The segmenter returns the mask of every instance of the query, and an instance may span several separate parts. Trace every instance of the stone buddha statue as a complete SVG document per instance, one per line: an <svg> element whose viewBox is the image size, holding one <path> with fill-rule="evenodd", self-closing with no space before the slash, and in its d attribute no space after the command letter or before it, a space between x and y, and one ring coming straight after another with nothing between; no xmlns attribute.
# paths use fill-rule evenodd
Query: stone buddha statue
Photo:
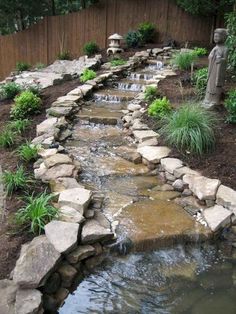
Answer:
<svg viewBox="0 0 236 314"><path fill-rule="evenodd" d="M227 60L228 50L226 46L225 47L225 43L227 36L227 29L219 28L214 31L214 41L216 45L210 53L209 58L208 77L206 93L205 98L203 103L205 107L210 108L219 105L222 93L225 80L226 69L227 65Z"/></svg>

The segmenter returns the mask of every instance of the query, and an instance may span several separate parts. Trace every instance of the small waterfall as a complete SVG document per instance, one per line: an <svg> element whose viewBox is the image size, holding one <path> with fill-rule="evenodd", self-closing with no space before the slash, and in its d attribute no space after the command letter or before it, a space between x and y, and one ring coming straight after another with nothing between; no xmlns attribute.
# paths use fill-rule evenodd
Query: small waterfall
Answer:
<svg viewBox="0 0 236 314"><path fill-rule="evenodd" d="M121 90L127 91L140 92L142 91L143 85L134 83L120 82L118 84L118 89Z"/></svg>
<svg viewBox="0 0 236 314"><path fill-rule="evenodd" d="M129 77L130 80L146 80L144 81L152 80L153 78L153 74L143 73L131 73Z"/></svg>
<svg viewBox="0 0 236 314"><path fill-rule="evenodd" d="M115 103L119 103L123 100L122 97L116 95L100 94L94 94L95 103L96 102L104 102Z"/></svg>
<svg viewBox="0 0 236 314"><path fill-rule="evenodd" d="M159 61L157 61L156 64L151 64L149 65L149 69L154 70L160 70L158 71L163 70L164 66L163 62Z"/></svg>

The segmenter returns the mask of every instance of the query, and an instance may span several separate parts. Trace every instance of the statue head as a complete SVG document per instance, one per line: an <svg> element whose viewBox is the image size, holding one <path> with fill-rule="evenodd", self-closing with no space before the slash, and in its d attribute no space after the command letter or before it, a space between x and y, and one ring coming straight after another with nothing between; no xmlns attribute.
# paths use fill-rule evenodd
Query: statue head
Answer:
<svg viewBox="0 0 236 314"><path fill-rule="evenodd" d="M225 42L227 38L228 32L227 34L227 29L221 28L217 28L219 29L215 29L214 34L214 42L217 44L225 43Z"/></svg>

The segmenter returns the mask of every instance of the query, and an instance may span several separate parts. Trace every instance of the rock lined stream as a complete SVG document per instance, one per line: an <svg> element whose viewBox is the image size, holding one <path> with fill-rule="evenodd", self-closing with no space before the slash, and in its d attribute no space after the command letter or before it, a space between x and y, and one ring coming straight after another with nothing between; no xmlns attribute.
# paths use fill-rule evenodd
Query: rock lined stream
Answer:
<svg viewBox="0 0 236 314"><path fill-rule="evenodd" d="M233 298L236 292L233 286L232 275L234 266L230 263L225 271L232 280L223 282L215 287L215 277L226 267L222 262L223 258L214 247L200 248L178 246L171 249L164 249L151 253L136 253L145 251L155 250L175 244L179 245L187 242L198 243L209 238L210 234L209 230L197 222L178 205L173 200L180 195L175 191L163 191L162 184L158 179L157 173L135 159L136 145L122 130L121 117L128 104L146 84L152 84L155 76L162 75L160 65L153 65L132 74L125 79L121 80L112 87L107 87L94 93L93 98L87 101L78 115L73 131L73 138L67 142L66 146L68 151L80 162L82 169L79 182L104 200L101 209L108 219L116 232L118 240L117 247L121 254L126 252L128 242L135 252L125 257L108 258L104 267L99 269L80 284L75 293L69 296L64 305L60 310L60 314L75 313L191 313L197 314L222 313L218 311L224 307L224 313L235 313L236 303ZM227 290L221 292L227 282ZM209 307L216 310L210 311Z"/></svg>

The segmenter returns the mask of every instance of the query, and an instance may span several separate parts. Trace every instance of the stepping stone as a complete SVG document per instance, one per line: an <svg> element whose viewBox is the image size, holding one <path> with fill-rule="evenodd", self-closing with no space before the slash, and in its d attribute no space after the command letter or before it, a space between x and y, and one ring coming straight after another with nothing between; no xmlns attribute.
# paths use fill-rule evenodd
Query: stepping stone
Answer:
<svg viewBox="0 0 236 314"><path fill-rule="evenodd" d="M236 216L236 191L230 188L223 185L220 185L216 196L217 200L217 204L221 205L233 211L235 211L234 212Z"/></svg>
<svg viewBox="0 0 236 314"><path fill-rule="evenodd" d="M223 228L228 225L230 224L231 219L230 219L232 214L231 212L222 206L218 205L214 205L216 206L204 210L203 215L208 225L211 229L214 233L215 232L221 228Z"/></svg>
<svg viewBox="0 0 236 314"><path fill-rule="evenodd" d="M133 131L133 134L136 140L139 140L137 141L141 142L151 139L160 137L161 136L157 133L151 130L135 130L137 131Z"/></svg>
<svg viewBox="0 0 236 314"><path fill-rule="evenodd" d="M183 163L181 160L174 158L163 158L161 161L161 165L163 166L164 170L169 172L169 173L173 174L176 169L182 167Z"/></svg>
<svg viewBox="0 0 236 314"><path fill-rule="evenodd" d="M171 150L167 147L158 146L160 147L152 146L145 146L143 147L142 147L137 150L142 156L144 158L148 161L155 164L159 163L162 158L168 157L169 154Z"/></svg>

